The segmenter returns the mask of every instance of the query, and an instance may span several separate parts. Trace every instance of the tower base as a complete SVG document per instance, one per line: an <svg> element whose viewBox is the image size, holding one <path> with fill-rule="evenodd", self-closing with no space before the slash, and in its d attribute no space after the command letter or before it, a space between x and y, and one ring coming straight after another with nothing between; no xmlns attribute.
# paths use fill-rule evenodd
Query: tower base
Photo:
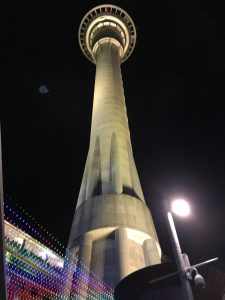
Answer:
<svg viewBox="0 0 225 300"><path fill-rule="evenodd" d="M159 264L161 261L161 254L160 249L155 231L153 230L151 214L144 202L134 197L123 194L109 194L95 197L84 202L76 211L74 222L72 228L68 250L78 255L78 260L82 262L86 267L98 275L104 281L113 288L125 277L131 273L139 269L149 265Z"/></svg>

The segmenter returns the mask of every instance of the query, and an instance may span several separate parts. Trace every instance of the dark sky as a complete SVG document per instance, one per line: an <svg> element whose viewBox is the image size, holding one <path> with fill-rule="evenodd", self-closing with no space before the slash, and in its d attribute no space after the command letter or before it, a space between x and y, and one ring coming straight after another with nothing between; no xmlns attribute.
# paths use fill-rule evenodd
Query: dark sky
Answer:
<svg viewBox="0 0 225 300"><path fill-rule="evenodd" d="M225 34L224 1L161 0L147 1L129 0L108 2L121 6L131 15L137 28L138 37L136 47L131 57L122 66L123 78L134 156L147 203L152 212L163 251L167 254L171 253L162 207L163 199L178 196L186 197L192 205L193 215L186 220L176 218L176 223L183 250L188 253L192 262L225 255L225 113L224 108L225 84ZM3 67L2 68L1 111L4 175L4 192L31 214L53 234L66 244L76 204L88 149L90 128L95 67L83 55L79 47L77 36L78 28L82 18L87 11L96 5L104 3L100 1L80 1L46 2L25 1L9 1L3 12L5 16L1 41ZM37 89L44 84L49 88L49 94L40 94Z"/></svg>

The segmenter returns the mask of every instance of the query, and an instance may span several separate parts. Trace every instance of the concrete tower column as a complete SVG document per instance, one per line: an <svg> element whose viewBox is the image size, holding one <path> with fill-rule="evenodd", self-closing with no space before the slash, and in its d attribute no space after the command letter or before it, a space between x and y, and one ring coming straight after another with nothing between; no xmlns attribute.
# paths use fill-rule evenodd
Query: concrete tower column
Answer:
<svg viewBox="0 0 225 300"><path fill-rule="evenodd" d="M79 260L78 264L79 266L79 262L81 262L88 268L90 268L91 259L92 251L92 245L93 241L89 233L84 233L81 237L80 241L80 245L78 255Z"/></svg>
<svg viewBox="0 0 225 300"><path fill-rule="evenodd" d="M117 229L115 233L116 244L117 264L118 270L118 274L119 280L122 278L126 277L130 272L129 273L130 268L129 257L129 242L126 229L125 227L121 227Z"/></svg>
<svg viewBox="0 0 225 300"><path fill-rule="evenodd" d="M153 239L148 239L146 240L145 240L143 245L144 249L145 256L146 260L146 265L150 265L159 264L161 262L161 258L159 254L158 248L155 240Z"/></svg>
<svg viewBox="0 0 225 300"><path fill-rule="evenodd" d="M95 83L91 129L89 149L73 222L68 245L68 251L72 251L75 246L79 248L78 259L94 272L104 281L112 287L116 286L120 280L134 271L149 265L160 263L161 252L151 213L146 205L133 155L121 72L121 65L131 54L134 48L136 40L136 32L134 24L130 16L123 10L116 6L108 4L95 7L84 16L79 29L79 43L85 56L96 65Z"/></svg>

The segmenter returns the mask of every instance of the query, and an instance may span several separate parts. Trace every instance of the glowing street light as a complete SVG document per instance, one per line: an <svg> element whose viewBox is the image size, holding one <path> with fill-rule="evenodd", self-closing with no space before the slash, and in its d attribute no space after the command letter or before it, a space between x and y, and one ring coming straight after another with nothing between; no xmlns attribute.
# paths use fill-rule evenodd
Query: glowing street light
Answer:
<svg viewBox="0 0 225 300"><path fill-rule="evenodd" d="M189 216L191 211L189 203L186 200L182 199L177 199L172 202L171 207L172 212L179 216L184 217L188 216L188 214Z"/></svg>

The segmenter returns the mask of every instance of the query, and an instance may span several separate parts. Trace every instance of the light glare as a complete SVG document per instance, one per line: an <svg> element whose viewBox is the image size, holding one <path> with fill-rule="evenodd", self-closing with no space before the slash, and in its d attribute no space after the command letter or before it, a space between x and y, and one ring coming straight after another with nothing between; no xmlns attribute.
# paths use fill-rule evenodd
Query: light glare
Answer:
<svg viewBox="0 0 225 300"><path fill-rule="evenodd" d="M178 215L184 217L188 216L190 213L190 207L187 201L186 201L182 199L177 199L172 202L172 212L173 212Z"/></svg>

